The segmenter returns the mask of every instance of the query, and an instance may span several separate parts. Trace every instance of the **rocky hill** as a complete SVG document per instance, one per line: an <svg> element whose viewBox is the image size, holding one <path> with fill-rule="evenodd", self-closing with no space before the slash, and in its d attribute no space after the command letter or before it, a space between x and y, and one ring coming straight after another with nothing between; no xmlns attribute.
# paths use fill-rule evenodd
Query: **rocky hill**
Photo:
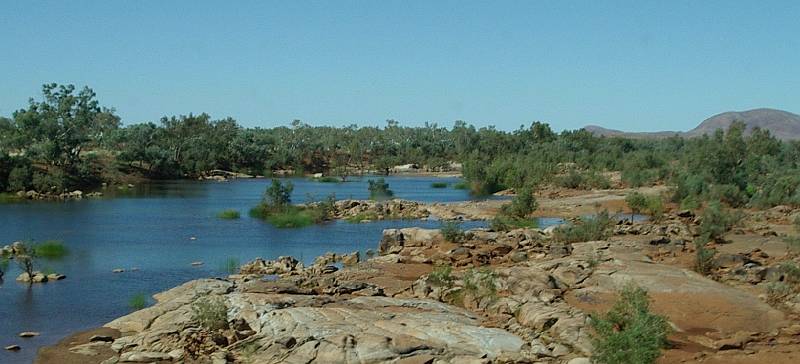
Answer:
<svg viewBox="0 0 800 364"><path fill-rule="evenodd" d="M800 139L800 115L780 110L763 108L739 112L731 111L715 115L703 121L694 129L687 131L631 132L609 129L593 125L586 126L584 129L596 135L636 138L663 138L675 135L687 137L694 137L712 133L718 129L726 129L735 121L740 121L745 123L748 132L757 127L768 130L776 137L783 140L793 140Z"/></svg>

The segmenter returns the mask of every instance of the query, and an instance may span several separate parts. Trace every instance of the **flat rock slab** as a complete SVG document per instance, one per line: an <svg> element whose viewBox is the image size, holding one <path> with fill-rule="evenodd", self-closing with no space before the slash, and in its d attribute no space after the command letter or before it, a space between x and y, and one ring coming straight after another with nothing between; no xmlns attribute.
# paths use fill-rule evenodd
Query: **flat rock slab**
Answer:
<svg viewBox="0 0 800 364"><path fill-rule="evenodd" d="M786 326L787 322L783 313L771 307L752 294L714 281L691 271L670 266L640 261L616 260L597 266L594 274L584 283L584 288L573 291L567 296L570 303L588 311L604 310L612 305L616 297L616 292L630 281L647 290L653 302L652 306L654 311L667 316L680 330L688 332L704 332L715 331L725 334L731 334L741 331L767 332Z"/></svg>

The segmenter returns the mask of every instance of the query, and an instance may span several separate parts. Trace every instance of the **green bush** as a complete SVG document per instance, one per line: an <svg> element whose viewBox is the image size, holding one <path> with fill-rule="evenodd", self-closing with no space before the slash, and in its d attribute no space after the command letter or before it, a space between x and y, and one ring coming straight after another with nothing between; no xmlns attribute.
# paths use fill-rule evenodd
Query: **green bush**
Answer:
<svg viewBox="0 0 800 364"><path fill-rule="evenodd" d="M649 298L645 290L632 284L628 284L621 290L619 298L611 309L604 315L592 315L591 325L595 331L593 341L594 350L593 355L594 362L609 364L643 364L654 363L661 354L661 349L667 347L668 343L667 336L670 331L669 323L665 317L653 314L649 309Z"/></svg>
<svg viewBox="0 0 800 364"><path fill-rule="evenodd" d="M610 230L613 225L613 221L608 212L609 211L602 211L593 217L581 218L578 222L560 226L554 230L554 238L558 241L562 241L566 243L570 243L599 240L606 240L611 234Z"/></svg>
<svg viewBox="0 0 800 364"><path fill-rule="evenodd" d="M694 267L695 271L703 275L707 275L711 273L715 267L714 262L714 258L716 254L716 250L707 248L706 245L706 240L701 236L697 242L696 240L695 247L695 258Z"/></svg>
<svg viewBox="0 0 800 364"><path fill-rule="evenodd" d="M130 298L128 302L129 308L130 308L135 311L140 310L146 307L147 305L147 298L145 294L143 293L137 293Z"/></svg>
<svg viewBox="0 0 800 364"><path fill-rule="evenodd" d="M631 211L631 220L633 220L633 215L641 213L647 206L648 202L647 196L641 193L637 192L633 192L626 195L625 201Z"/></svg>
<svg viewBox="0 0 800 364"><path fill-rule="evenodd" d="M507 216L502 214L499 214L489 221L489 228L494 231L507 231L520 228L538 228L538 223L536 219L519 218Z"/></svg>
<svg viewBox="0 0 800 364"><path fill-rule="evenodd" d="M222 211L217 214L217 217L221 219L239 219L240 215L239 211L232 209L227 209Z"/></svg>
<svg viewBox="0 0 800 364"><path fill-rule="evenodd" d="M389 189L389 185L385 182L384 178L379 178L376 180L368 180L368 187L369 195L371 200L384 200L393 198L394 193Z"/></svg>
<svg viewBox="0 0 800 364"><path fill-rule="evenodd" d="M538 208L538 203L535 198L532 190L528 188L523 188L518 190L511 203L503 206L501 212L511 217L520 218L524 218L533 212Z"/></svg>
<svg viewBox="0 0 800 364"><path fill-rule="evenodd" d="M453 221L448 221L441 224L440 231L446 242L459 243L465 239L465 235L461 227L460 223Z"/></svg>
<svg viewBox="0 0 800 364"><path fill-rule="evenodd" d="M432 184L431 182L431 187L434 188L446 188L448 185L448 183L444 182L433 182Z"/></svg>
<svg viewBox="0 0 800 364"><path fill-rule="evenodd" d="M227 307L224 298L217 296L208 296L199 299L192 304L192 321L196 323L200 326L208 330L220 330L228 328Z"/></svg>
<svg viewBox="0 0 800 364"><path fill-rule="evenodd" d="M699 228L700 235L707 240L721 241L723 235L727 232L740 220L741 216L736 213L723 208L719 201L714 201L709 204L707 208L703 212L701 222Z"/></svg>
<svg viewBox="0 0 800 364"><path fill-rule="evenodd" d="M281 181L276 179L272 179L271 184L266 190L262 200L262 204L269 207L274 210L279 210L291 204L291 194L294 188L293 184L290 181L285 184L281 183Z"/></svg>

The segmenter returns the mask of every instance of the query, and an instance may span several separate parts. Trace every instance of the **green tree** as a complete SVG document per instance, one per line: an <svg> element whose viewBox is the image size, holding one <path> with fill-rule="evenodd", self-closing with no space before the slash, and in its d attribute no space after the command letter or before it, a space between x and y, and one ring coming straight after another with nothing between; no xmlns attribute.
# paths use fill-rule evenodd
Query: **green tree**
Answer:
<svg viewBox="0 0 800 364"><path fill-rule="evenodd" d="M263 199L263 203L275 210L283 210L291 204L291 194L294 188L293 184L291 182L281 183L281 181L277 179L272 179L271 184L266 190Z"/></svg>
<svg viewBox="0 0 800 364"><path fill-rule="evenodd" d="M379 178L376 180L368 180L368 190L370 194L370 199L375 200L383 200L393 198L394 192L389 189L389 184L385 182L384 178Z"/></svg>

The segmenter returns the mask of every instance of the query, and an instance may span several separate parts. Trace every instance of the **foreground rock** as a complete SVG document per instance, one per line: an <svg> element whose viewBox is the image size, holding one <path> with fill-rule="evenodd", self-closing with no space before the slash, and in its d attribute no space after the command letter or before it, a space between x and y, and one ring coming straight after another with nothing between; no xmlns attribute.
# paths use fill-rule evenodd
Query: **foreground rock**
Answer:
<svg viewBox="0 0 800 364"><path fill-rule="evenodd" d="M43 351L38 363L71 363L63 360L82 357L80 364L130 362L253 363L588 363L593 351L590 314L607 310L613 303L620 288L631 281L648 290L654 312L666 316L674 330L670 338L674 346L665 352L662 362L748 363L753 362L788 363L800 358L800 325L796 316L766 303L758 291L769 282L783 282L792 277L779 268L795 256L775 258L773 250L747 248L746 252L735 251L736 239L720 249L712 280L685 268L695 253L688 242L696 231L691 214L667 215L660 223L621 223L609 229L616 235L607 240L567 244L555 241L552 230L520 229L504 232L477 229L466 231L458 242L445 242L440 230L413 228L385 230L378 247L379 256L364 261L359 253L323 255L308 267L290 256L271 260L257 259L243 266L240 273L223 279L198 279L154 296L158 304L109 322L103 330ZM213 311L209 302L217 302L222 311L212 327L196 313Z"/></svg>

